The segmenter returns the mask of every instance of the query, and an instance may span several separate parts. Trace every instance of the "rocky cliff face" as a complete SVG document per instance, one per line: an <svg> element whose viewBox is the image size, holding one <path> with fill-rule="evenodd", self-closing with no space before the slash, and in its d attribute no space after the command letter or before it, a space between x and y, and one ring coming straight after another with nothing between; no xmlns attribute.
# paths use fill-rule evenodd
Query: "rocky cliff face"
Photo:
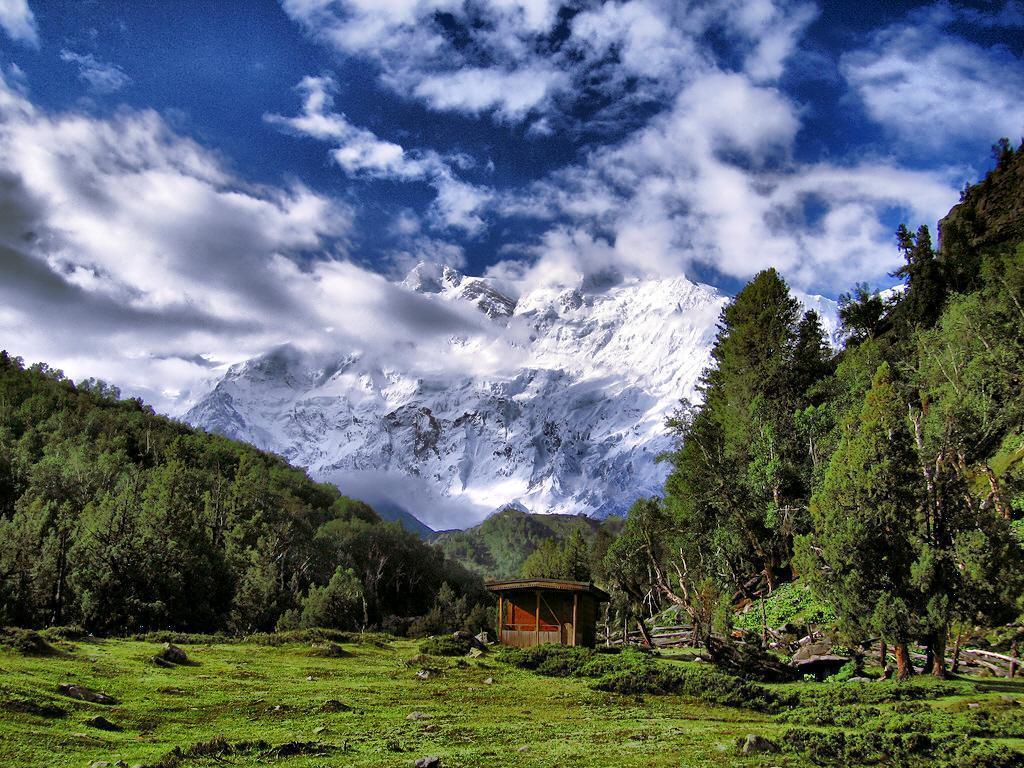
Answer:
<svg viewBox="0 0 1024 768"><path fill-rule="evenodd" d="M1021 149L1004 160L980 182L970 187L959 204L953 207L947 216L939 223L940 243L955 239L975 250L1007 243L1024 243L1024 144Z"/></svg>
<svg viewBox="0 0 1024 768"><path fill-rule="evenodd" d="M514 298L489 279L464 276L448 268L421 263L402 284L437 301L470 302L493 321L498 345L518 362L502 375L477 376L462 374L415 375L353 349L333 355L313 355L285 346L231 368L215 388L186 415L186 421L279 453L358 498L404 508L434 528L461 527L510 502L534 512L585 513L599 517L624 513L636 498L660 492L667 468L654 459L673 444L662 424L681 398L696 399L696 380L707 363L718 315L727 298L716 290L681 278L622 282L595 288L542 289ZM472 346L478 340L453 337L451 345ZM829 301L813 298L829 314Z"/></svg>

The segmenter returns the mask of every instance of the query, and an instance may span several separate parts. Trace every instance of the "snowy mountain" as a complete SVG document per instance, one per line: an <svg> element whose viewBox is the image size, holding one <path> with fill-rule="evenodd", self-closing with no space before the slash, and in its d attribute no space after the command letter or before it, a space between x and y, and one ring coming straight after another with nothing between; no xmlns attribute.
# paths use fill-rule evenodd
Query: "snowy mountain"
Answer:
<svg viewBox="0 0 1024 768"><path fill-rule="evenodd" d="M695 385L706 363L725 296L713 288L680 278L649 280L589 280L574 288L541 288L515 297L509 287L487 278L465 276L450 268L421 262L400 285L433 301L469 303L489 318L487 332L447 339L448 350L423 350L424 355L499 361L482 372L439 366L427 372L411 370L405 354L392 361L356 348L332 354L306 352L287 345L230 368L216 386L185 415L190 423L273 450L355 497L405 510L434 528L462 527L509 503L534 512L585 513L599 517L624 513L637 497L658 493L668 470L654 459L673 444L663 422L681 398L695 399ZM809 296L806 303L826 312L826 326L830 325L829 300Z"/></svg>

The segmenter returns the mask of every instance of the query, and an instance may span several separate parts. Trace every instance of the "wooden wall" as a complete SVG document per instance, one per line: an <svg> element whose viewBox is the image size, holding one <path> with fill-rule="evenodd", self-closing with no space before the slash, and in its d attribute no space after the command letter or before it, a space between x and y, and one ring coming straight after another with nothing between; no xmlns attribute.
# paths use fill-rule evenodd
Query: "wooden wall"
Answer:
<svg viewBox="0 0 1024 768"><path fill-rule="evenodd" d="M597 601L593 596L583 593L540 591L540 620L538 633L537 614L538 592L533 590L503 592L502 597L503 612L500 633L500 642L515 647L527 647L547 643L594 646L596 637ZM574 593L577 597L576 618L574 627L573 607Z"/></svg>

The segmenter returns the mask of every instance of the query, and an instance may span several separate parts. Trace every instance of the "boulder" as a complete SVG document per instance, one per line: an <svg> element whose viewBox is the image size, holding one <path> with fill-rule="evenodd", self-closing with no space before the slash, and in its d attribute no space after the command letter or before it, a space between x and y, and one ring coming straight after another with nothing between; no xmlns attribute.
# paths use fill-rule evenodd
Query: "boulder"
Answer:
<svg viewBox="0 0 1024 768"><path fill-rule="evenodd" d="M427 756L415 760L414 764L414 768L440 768L441 764L440 758L436 756Z"/></svg>
<svg viewBox="0 0 1024 768"><path fill-rule="evenodd" d="M103 693L95 691L85 687L74 684L60 684L57 689L59 693L74 699L104 705L114 705L119 702L113 697Z"/></svg>
<svg viewBox="0 0 1024 768"><path fill-rule="evenodd" d="M489 636L489 633L485 631L482 631L474 637L475 640L482 645L487 646L492 645L493 643Z"/></svg>
<svg viewBox="0 0 1024 768"><path fill-rule="evenodd" d="M765 737L753 734L748 734L741 744L740 751L742 755L753 755L765 753L775 753L779 751L778 745Z"/></svg>
<svg viewBox="0 0 1024 768"><path fill-rule="evenodd" d="M185 651L179 647L171 643L165 643L162 649L155 657L171 664L178 665L188 664L190 660Z"/></svg>
<svg viewBox="0 0 1024 768"><path fill-rule="evenodd" d="M86 720L86 725L102 730L111 731L118 731L122 729L118 726L106 718L100 715L97 715Z"/></svg>
<svg viewBox="0 0 1024 768"><path fill-rule="evenodd" d="M419 711L414 711L405 717L406 720L417 721L419 720L430 719L432 715Z"/></svg>
<svg viewBox="0 0 1024 768"><path fill-rule="evenodd" d="M437 670L429 668L424 668L419 670L416 674L417 679L426 681L434 678L437 674Z"/></svg>
<svg viewBox="0 0 1024 768"><path fill-rule="evenodd" d="M792 655L792 662L796 663L802 661L808 660L814 657L829 655L832 650L833 644L831 640L825 639L804 644Z"/></svg>

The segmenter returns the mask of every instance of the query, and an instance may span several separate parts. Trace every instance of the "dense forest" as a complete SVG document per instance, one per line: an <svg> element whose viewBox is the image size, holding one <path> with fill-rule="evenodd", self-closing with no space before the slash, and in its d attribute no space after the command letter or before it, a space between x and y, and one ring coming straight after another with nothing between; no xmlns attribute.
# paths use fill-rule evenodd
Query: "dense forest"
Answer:
<svg viewBox="0 0 1024 768"><path fill-rule="evenodd" d="M597 557L606 550L611 540L622 527L623 519L614 517L601 521L582 515L551 515L531 514L509 506L490 516L474 527L462 530L444 532L435 536L432 541L449 557L461 563L471 570L489 578L504 578L521 573L526 576L540 575L537 570L552 570L551 559L563 557L563 549L571 540L573 551L587 550L587 558Z"/></svg>
<svg viewBox="0 0 1024 768"><path fill-rule="evenodd" d="M241 633L312 625L345 628L372 626L424 633L486 622L490 612L471 608L484 597L481 580L395 523L384 523L369 506L341 495L333 486L316 483L278 457L161 417L137 400L120 399L117 390L97 380L75 384L43 364L25 368L20 360L0 351L0 623L31 627L77 623L95 632L120 633L162 628Z"/></svg>
<svg viewBox="0 0 1024 768"><path fill-rule="evenodd" d="M781 276L770 269L755 276L723 311L709 369L702 375L702 405L683 403L667 424L679 437L663 497L637 501L614 542L591 547L586 559L572 553L578 544L550 547L545 557L531 556L532 575L594 577L612 589L615 618L644 622L668 607L684 614L709 646L712 636L728 637L736 610L795 581L808 586L834 621L840 640L853 644L879 640L893 649L899 678L911 674L910 643L926 647L930 671L942 677L947 643L964 633L1017 619L1024 607L1024 158L1004 139L993 148L997 166L981 183L964 189L961 201L940 224L941 245L935 249L928 227L896 232L904 263L893 275L902 279L901 289L881 295L860 284L840 298L841 349L834 349L814 311L803 312Z"/></svg>

